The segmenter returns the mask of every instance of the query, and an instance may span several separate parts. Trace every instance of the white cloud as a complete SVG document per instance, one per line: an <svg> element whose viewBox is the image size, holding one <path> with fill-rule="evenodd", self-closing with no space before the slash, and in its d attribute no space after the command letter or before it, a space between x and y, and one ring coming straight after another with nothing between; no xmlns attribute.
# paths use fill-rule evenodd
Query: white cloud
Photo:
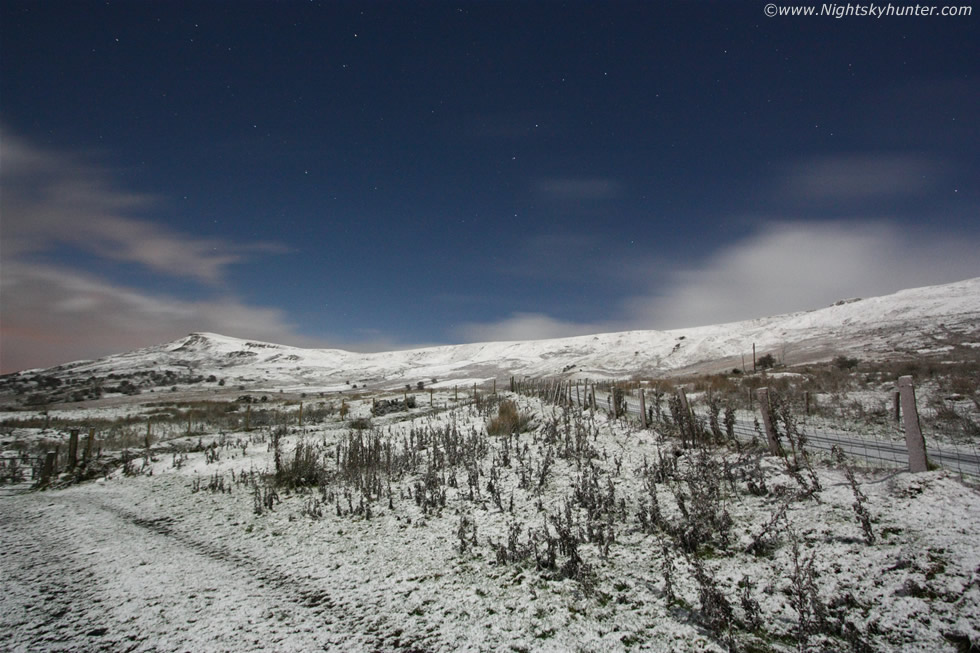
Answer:
<svg viewBox="0 0 980 653"><path fill-rule="evenodd" d="M516 313L500 321L485 323L466 323L457 328L457 334L466 341L471 342L529 340L555 338L593 333L602 330L600 326L561 321L539 313Z"/></svg>
<svg viewBox="0 0 980 653"><path fill-rule="evenodd" d="M722 248L697 264L666 271L658 266L651 267L648 277L663 280L642 293L624 300L616 317L599 323L561 321L541 313L514 315L495 322L465 325L456 333L467 341L536 339L635 329L666 329L709 325L823 307L843 298L888 294L906 288L938 284L980 276L980 240L975 236L936 235L927 229L908 230L883 221L866 220L847 222L771 222L741 240Z"/></svg>
<svg viewBox="0 0 980 653"><path fill-rule="evenodd" d="M227 266L243 261L254 252L282 252L285 248L275 243L236 244L222 239L190 236L138 217L139 213L154 206L157 200L149 195L129 192L115 187L108 173L76 156L45 151L5 131L3 135L0 206L3 214L3 237L0 241L0 252L5 259L47 252L62 244L110 260L139 264L157 273L213 284L220 281Z"/></svg>
<svg viewBox="0 0 980 653"><path fill-rule="evenodd" d="M233 297L220 297L202 301L188 301L164 295L156 295L114 284L66 268L5 262L1 279L3 326L0 336L0 370L5 373L29 367L49 366L80 359L93 358L170 341L194 331L207 331L298 346L323 347L328 343L300 335L281 310L245 304Z"/></svg>
<svg viewBox="0 0 980 653"><path fill-rule="evenodd" d="M626 304L629 323L646 328L672 328L718 323L826 306L840 298L886 294L905 288L950 282L980 275L980 261L974 256L980 243L976 238L935 235L926 230L907 231L887 222L863 221L859 222L770 223L746 239L722 249L696 267L675 271L657 295L633 298Z"/></svg>

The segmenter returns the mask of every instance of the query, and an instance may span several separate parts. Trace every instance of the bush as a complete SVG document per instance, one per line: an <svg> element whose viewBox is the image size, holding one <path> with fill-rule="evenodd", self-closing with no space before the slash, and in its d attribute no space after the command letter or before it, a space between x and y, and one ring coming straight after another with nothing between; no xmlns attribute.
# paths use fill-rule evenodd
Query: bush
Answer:
<svg viewBox="0 0 980 653"><path fill-rule="evenodd" d="M349 424L349 428L356 430L368 430L372 427L371 420L365 417L360 417L352 420Z"/></svg>
<svg viewBox="0 0 980 653"><path fill-rule="evenodd" d="M757 368L762 369L769 369L775 367L776 361L772 354L766 354L763 356L758 358L756 364Z"/></svg>
<svg viewBox="0 0 980 653"><path fill-rule="evenodd" d="M487 430L490 435L509 435L515 433L520 433L529 430L534 417L530 413L524 412L519 412L515 403L509 400L505 400L500 402L498 409L498 415L489 422Z"/></svg>
<svg viewBox="0 0 980 653"><path fill-rule="evenodd" d="M857 367L860 361L856 358L849 357L842 355L833 358L833 365L841 370L851 370Z"/></svg>

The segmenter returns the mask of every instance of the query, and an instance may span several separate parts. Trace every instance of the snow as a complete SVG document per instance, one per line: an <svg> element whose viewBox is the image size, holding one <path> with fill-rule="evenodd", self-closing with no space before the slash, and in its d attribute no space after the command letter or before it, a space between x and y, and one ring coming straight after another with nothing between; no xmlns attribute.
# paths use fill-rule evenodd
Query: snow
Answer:
<svg viewBox="0 0 980 653"><path fill-rule="evenodd" d="M402 452L410 438L451 430L486 440L489 449L476 464L480 480L471 499L466 465L443 469L446 506L424 512L413 497L435 452L430 444L416 444L417 463L390 481L392 496L369 501L373 514L347 514L363 495L342 481L334 461L352 426L337 415L302 430L293 422L282 442L287 460L301 442L315 447L333 474L322 489L280 490L271 510L256 510L255 493L274 469L270 427L184 436L183 423L154 424L154 449L148 457L133 448L135 476L118 467L93 481L33 492L26 483L0 486L0 650L423 650L428 651L725 650L725 641L707 627L694 565L696 559L731 605L736 621L748 618L739 583L749 578L763 621L760 629L731 626L743 648L792 651L798 614L790 600L793 565L811 561L819 600L837 626L851 628L872 650L955 651L954 641L980 642L980 491L948 472L857 471L876 541L867 543L846 470L822 456L813 469L822 489L801 499L801 482L780 458L718 446L709 455L720 483L718 500L733 522L729 539L685 557L668 531L641 528L640 505L649 496L642 469L676 459L678 474L653 486L667 524L681 523L699 456L672 437L598 414L559 410L536 399L508 395L535 416L535 430L506 441L512 456L526 456L525 475L539 475L557 432L590 444L594 452L584 459L556 456L544 483L524 483L519 461L501 464L505 438L485 434L493 410L473 403L472 386L507 388L507 377L555 375L595 379L732 367L753 347L795 360L829 360L840 354L886 357L919 350L956 356L957 346L976 347L980 316L980 279L835 304L823 309L735 323L669 331L636 331L527 342L480 343L368 354L304 349L201 332L161 346L35 372L68 379L148 370L221 377L227 384L178 384L178 390L50 407L51 416L80 422L137 419L117 436L121 445L140 446L151 402L229 401L243 394L271 396L259 405L295 421L299 401L346 403L350 419L370 416L372 398L399 398L405 385L432 387L434 407L417 391L418 408L373 418L370 432ZM549 528L581 480L590 463L626 511L610 518L615 537L606 555L596 541L579 544L588 572L571 579L528 562L498 563L493 545L507 542L510 527L519 526L522 539ZM8 420L0 449L66 441L67 433ZM848 401L887 411L890 386L851 395ZM460 552L457 531L464 515L477 525L476 545ZM746 551L775 522L771 551L757 556ZM823 632L810 641L819 650L838 650L846 642ZM490 470L500 473L498 484L507 509L490 500ZM14 420L42 419L45 411L27 409L3 415ZM664 569L671 564L677 601L668 604ZM888 424L864 437L901 438ZM747 490L754 473L765 479L765 493ZM580 529L588 510L573 501ZM741 410L738 419L750 423L756 416Z"/></svg>
<svg viewBox="0 0 980 653"><path fill-rule="evenodd" d="M519 376L565 375L580 378L602 379L700 369L729 370L755 349L760 356L767 351L790 363L828 360L842 354L884 358L905 351L949 352L950 345L935 342L954 333L966 342L980 327L980 278L950 284L906 290L885 297L867 298L825 308L739 322L666 331L632 331L546 340L476 343L374 353L356 353L333 349L306 349L229 337L211 333L195 333L174 342L87 362L83 361L47 371L77 376L147 370L214 375L227 380L228 386L334 392L349 389L348 382L378 388L398 389L406 384L438 378L438 387Z"/></svg>
<svg viewBox="0 0 980 653"><path fill-rule="evenodd" d="M162 443L142 475L125 476L118 470L105 479L59 489L0 497L0 577L0 650L424 650L429 651L724 650L698 620L698 590L689 561L675 551L677 605L669 606L664 595L662 536L642 531L635 517L644 490L638 469L678 444L606 416L568 415L590 431L598 457L593 461L627 504L628 518L615 524L616 540L604 558L595 544L582 544L582 556L595 573L591 583L552 577L529 564L497 564L490 542L506 542L509 523L540 530L545 514L558 510L581 474L574 461L559 458L542 493L519 489L517 463L500 470L504 496L515 495L515 513L501 512L488 497L487 475L503 441L491 437L492 453L482 459L480 499L466 498L466 471L457 468L458 488L447 487L447 507L426 515L405 495L423 469L393 481L394 509L379 499L370 518L336 514L333 502L324 502L322 516L314 520L303 510L319 491L284 492L272 511L256 514L250 484L231 479L274 469L266 430L204 435L203 444L216 443L218 460L192 450L178 467L174 451L192 446L197 436ZM798 486L777 457L757 459L770 491L764 496L724 490L724 506L735 522L732 545L705 557L703 562L740 616L737 583L751 577L772 651L796 650L791 635L797 617L788 599L793 536L813 558L822 602L853 601L842 613L874 650L936 651L955 650L943 636L953 632L980 642L980 492L946 473L870 472L857 476L870 510L876 543L866 544L852 509L854 496L841 467L816 467L823 489L814 500L792 500ZM412 429L482 429L486 418L474 405L449 411L396 414L374 419L377 432L399 444ZM349 431L336 419L304 430L293 427L285 440L286 457L300 441L317 443L332 453ZM543 434L549 420L565 414L532 398L514 397L521 407L538 415L539 432L517 438L539 465L546 447ZM767 557L743 552L783 503L789 506L776 549ZM478 526L477 546L461 554L456 534L461 514L469 514ZM657 490L665 514L680 519L673 492L687 486L667 482ZM714 455L734 466L750 460L722 447ZM219 476L230 492L192 491ZM693 449L679 458L682 470L694 463ZM363 413L370 399L351 402L352 413Z"/></svg>

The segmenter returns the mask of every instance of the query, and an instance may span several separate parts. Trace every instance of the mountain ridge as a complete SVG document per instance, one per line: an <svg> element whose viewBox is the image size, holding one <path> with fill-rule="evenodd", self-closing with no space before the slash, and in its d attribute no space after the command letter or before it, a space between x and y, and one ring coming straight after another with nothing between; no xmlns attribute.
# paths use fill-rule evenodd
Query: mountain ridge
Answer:
<svg viewBox="0 0 980 653"><path fill-rule="evenodd" d="M874 358L937 354L980 345L980 299L980 277L947 284L902 290L885 296L839 301L828 307L721 324L666 330L635 330L540 340L469 343L360 354L339 349L309 349L197 331L174 341L87 361L76 361L42 371L42 375L67 377L161 373L170 370L182 376L217 376L239 386L338 389L354 384L401 388L407 383L449 381L484 382L496 377L561 375L594 378L619 378L631 376L661 376L691 372L726 371L750 363L754 344L757 354L770 353L785 364L816 363L841 355Z"/></svg>

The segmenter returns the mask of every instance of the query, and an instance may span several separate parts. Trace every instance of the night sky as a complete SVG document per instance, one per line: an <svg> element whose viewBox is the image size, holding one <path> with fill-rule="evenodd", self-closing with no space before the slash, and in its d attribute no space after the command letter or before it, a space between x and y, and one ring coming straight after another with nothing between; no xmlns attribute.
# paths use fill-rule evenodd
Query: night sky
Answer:
<svg viewBox="0 0 980 653"><path fill-rule="evenodd" d="M5 372L115 353L204 330L295 345L371 350L483 340L541 338L605 331L694 326L825 306L839 299L980 276L980 97L977 17L767 17L760 2L22 2L0 2L0 367Z"/></svg>

